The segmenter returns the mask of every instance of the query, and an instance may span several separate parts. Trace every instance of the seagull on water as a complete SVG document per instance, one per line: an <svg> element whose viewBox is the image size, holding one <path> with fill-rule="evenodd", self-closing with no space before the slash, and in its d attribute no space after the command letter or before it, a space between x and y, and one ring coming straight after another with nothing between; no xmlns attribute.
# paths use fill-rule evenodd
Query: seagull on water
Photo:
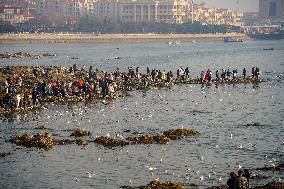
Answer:
<svg viewBox="0 0 284 189"><path fill-rule="evenodd" d="M76 176L75 181L77 184L79 181L79 180Z"/></svg>
<svg viewBox="0 0 284 189"><path fill-rule="evenodd" d="M96 175L94 174L89 173L91 172L86 172L86 175L87 173L89 178L90 178Z"/></svg>
<svg viewBox="0 0 284 189"><path fill-rule="evenodd" d="M243 148L242 144L241 144L237 146L238 149L242 149Z"/></svg>
<svg viewBox="0 0 284 189"><path fill-rule="evenodd" d="M157 168L149 166L145 166L151 171L158 169Z"/></svg>

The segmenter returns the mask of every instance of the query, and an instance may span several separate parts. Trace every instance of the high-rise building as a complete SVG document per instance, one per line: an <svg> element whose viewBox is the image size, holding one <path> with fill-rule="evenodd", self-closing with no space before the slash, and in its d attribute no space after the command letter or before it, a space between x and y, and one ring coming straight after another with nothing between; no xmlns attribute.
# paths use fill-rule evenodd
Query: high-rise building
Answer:
<svg viewBox="0 0 284 189"><path fill-rule="evenodd" d="M278 16L284 16L284 0L277 0L277 7L276 12Z"/></svg>
<svg viewBox="0 0 284 189"><path fill-rule="evenodd" d="M262 17L279 17L284 16L284 0L259 0L259 16Z"/></svg>

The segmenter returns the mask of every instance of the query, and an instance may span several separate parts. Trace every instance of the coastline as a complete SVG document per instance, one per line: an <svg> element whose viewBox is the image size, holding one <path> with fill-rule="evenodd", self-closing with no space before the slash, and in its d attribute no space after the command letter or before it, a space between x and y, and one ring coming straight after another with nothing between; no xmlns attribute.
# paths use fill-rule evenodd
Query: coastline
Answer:
<svg viewBox="0 0 284 189"><path fill-rule="evenodd" d="M167 42L171 41L172 42L177 41L188 42L197 41L195 42L218 41L223 41L225 37L232 37L232 38L245 40L249 38L247 35L243 34L236 33L218 34L98 34L55 34L46 33L42 34L0 34L0 44L11 43L34 43L38 42L55 43L69 43L92 42L143 42L162 41Z"/></svg>

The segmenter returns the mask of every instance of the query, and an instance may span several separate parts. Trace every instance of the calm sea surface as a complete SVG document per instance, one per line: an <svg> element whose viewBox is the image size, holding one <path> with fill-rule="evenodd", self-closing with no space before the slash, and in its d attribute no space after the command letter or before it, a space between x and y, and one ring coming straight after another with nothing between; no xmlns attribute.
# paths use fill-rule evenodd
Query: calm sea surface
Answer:
<svg viewBox="0 0 284 189"><path fill-rule="evenodd" d="M260 67L262 75L267 81L256 86L249 84L226 85L205 87L198 85L189 85L175 86L171 89L159 89L153 88L148 91L132 91L130 96L121 97L105 105L99 101L87 104L82 103L70 105L49 105L47 109L36 113L20 114L14 114L7 117L0 117L0 151L12 152L14 154L0 159L0 188L84 188L115 189L125 185L130 185L130 179L133 186L145 185L151 180L158 178L164 181L177 181L189 184L197 184L202 188L226 183L229 172L238 170L239 166L246 168L253 168L276 165L284 160L284 41L249 41L242 43L230 43L226 44L214 42L192 43L182 43L178 45L168 45L164 42L122 43L32 44L0 44L0 53L22 51L41 54L45 53L56 54L54 58L44 57L38 60L0 60L0 66L15 65L44 65L51 64L69 67L75 63L79 66L86 65L112 72L118 67L125 72L128 66L140 67L141 72L146 72L146 67L176 71L181 66L190 68L190 75L199 76L201 71L210 68L214 73L216 69L236 69L240 72L245 67L249 72L254 65ZM126 138L134 131L144 134L150 133L155 134L171 128L191 128L203 133L198 137L189 137L175 141L171 141L165 145L154 144L150 145L130 145L122 148L108 149L95 143L91 143L83 148L77 145L54 146L52 150L48 151L18 147L5 141L13 136L25 133L35 133L40 131L34 128L42 125L49 129L59 139L70 136L70 131L61 131L78 127L91 131L93 137L109 134L113 136L119 134ZM273 180L284 179L283 171L261 173L271 177L266 182ZM256 122L262 126L245 126ZM274 48L274 51L263 51L263 48ZM255 181L250 182L254 185L259 184ZM75 61L70 57L79 57ZM114 60L115 56L123 59ZM92 177L88 176L87 172L91 173ZM154 168L151 172L148 167Z"/></svg>

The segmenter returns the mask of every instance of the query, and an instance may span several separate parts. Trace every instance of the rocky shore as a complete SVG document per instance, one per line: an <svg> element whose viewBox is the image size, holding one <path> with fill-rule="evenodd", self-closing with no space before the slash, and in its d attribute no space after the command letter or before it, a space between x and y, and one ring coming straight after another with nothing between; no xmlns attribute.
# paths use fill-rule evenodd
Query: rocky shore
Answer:
<svg viewBox="0 0 284 189"><path fill-rule="evenodd" d="M48 103L66 103L87 101L91 101L97 99L108 100L112 100L120 96L125 95L125 92L132 90L147 90L152 87L165 88L169 88L174 85L187 84L215 85L243 83L250 83L257 84L265 81L258 77L229 77L225 79L213 79L195 77L190 77L186 78L182 76L176 78L171 71L166 74L165 72L155 72L158 76L148 73L135 72L132 68L127 72L121 72L117 69L115 73L109 73L98 69L94 70L91 66L88 71L83 66L80 70L75 67L68 68L52 66L28 67L30 66L0 67L0 114L13 112L17 112L39 110L48 107Z"/></svg>

